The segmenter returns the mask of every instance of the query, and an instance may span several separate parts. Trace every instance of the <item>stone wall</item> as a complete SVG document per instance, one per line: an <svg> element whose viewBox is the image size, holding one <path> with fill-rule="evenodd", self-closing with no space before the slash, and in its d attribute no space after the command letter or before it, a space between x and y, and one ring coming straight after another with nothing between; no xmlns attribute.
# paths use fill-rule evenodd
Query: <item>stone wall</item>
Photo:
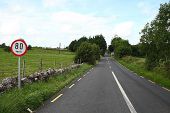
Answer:
<svg viewBox="0 0 170 113"><path fill-rule="evenodd" d="M48 70L40 72L35 72L35 73L30 75L30 76L25 77L21 79L21 84L22 86L27 83L31 84L32 83L37 81L44 80L46 81L50 78L48 77L60 75L64 73L68 72L74 69L79 68L81 64L75 64L73 65L72 65L68 67L60 69L53 69L49 68ZM9 77L4 79L3 79L1 84L0 85L0 93L10 89L17 86L18 84L18 77Z"/></svg>

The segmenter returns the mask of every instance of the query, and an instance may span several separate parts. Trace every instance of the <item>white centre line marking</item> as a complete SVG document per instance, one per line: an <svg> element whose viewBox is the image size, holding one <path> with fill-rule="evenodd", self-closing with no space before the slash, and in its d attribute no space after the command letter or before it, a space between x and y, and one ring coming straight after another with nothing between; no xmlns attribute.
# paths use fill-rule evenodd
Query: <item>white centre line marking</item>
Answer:
<svg viewBox="0 0 170 113"><path fill-rule="evenodd" d="M72 88L75 84L73 84L68 88Z"/></svg>
<svg viewBox="0 0 170 113"><path fill-rule="evenodd" d="M64 94L61 94L55 98L51 101L53 103L54 102L62 96Z"/></svg>
<svg viewBox="0 0 170 113"><path fill-rule="evenodd" d="M79 81L83 78L80 78L76 81Z"/></svg>
<svg viewBox="0 0 170 113"><path fill-rule="evenodd" d="M135 109L130 101L122 87L114 73L113 71L112 73L114 78L123 96L123 98L124 98L127 105L131 113L137 113Z"/></svg>

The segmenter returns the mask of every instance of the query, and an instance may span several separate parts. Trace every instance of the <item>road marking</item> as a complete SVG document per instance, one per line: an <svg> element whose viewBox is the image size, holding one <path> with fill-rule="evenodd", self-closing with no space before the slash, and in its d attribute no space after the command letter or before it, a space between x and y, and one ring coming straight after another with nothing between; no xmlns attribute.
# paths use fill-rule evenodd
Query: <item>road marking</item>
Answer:
<svg viewBox="0 0 170 113"><path fill-rule="evenodd" d="M141 76L139 77L143 78L145 77Z"/></svg>
<svg viewBox="0 0 170 113"><path fill-rule="evenodd" d="M31 113L33 113L33 112L30 108L26 109Z"/></svg>
<svg viewBox="0 0 170 113"><path fill-rule="evenodd" d="M68 88L72 88L75 84L73 84Z"/></svg>
<svg viewBox="0 0 170 113"><path fill-rule="evenodd" d="M147 80L150 82L154 84L154 82L150 80Z"/></svg>
<svg viewBox="0 0 170 113"><path fill-rule="evenodd" d="M64 94L61 94L55 98L51 101L53 103L54 102L62 96Z"/></svg>
<svg viewBox="0 0 170 113"><path fill-rule="evenodd" d="M79 81L83 78L80 78L76 81Z"/></svg>
<svg viewBox="0 0 170 113"><path fill-rule="evenodd" d="M170 90L164 87L161 87L164 89L168 91L170 91Z"/></svg>
<svg viewBox="0 0 170 113"><path fill-rule="evenodd" d="M112 72L113 76L122 94L124 99L125 99L125 101L131 113L137 113L135 109L127 96L121 85L118 80L113 71Z"/></svg>
<svg viewBox="0 0 170 113"><path fill-rule="evenodd" d="M83 77L87 76L85 75L87 74L83 75Z"/></svg>

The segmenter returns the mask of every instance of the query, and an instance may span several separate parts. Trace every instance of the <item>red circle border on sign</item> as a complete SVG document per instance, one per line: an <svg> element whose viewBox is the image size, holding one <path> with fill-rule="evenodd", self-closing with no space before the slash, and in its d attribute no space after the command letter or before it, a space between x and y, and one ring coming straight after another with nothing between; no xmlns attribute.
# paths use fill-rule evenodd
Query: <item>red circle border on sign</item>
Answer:
<svg viewBox="0 0 170 113"><path fill-rule="evenodd" d="M11 52L16 56L20 57L24 55L25 53L26 55L26 53L28 49L28 47L26 43L23 39L18 39L14 41L13 41L10 48ZM16 41L20 41L24 43L26 47L26 49L24 53L23 54L17 55L19 54L15 54L15 53L12 49L12 47L15 42L18 42Z"/></svg>

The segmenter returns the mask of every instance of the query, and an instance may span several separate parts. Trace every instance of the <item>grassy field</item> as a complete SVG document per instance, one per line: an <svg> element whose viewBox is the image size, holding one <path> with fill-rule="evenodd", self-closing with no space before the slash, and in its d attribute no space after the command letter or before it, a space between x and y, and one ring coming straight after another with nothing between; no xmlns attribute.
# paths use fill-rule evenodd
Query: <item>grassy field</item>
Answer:
<svg viewBox="0 0 170 113"><path fill-rule="evenodd" d="M146 78L151 80L162 86L166 87L166 88L170 89L170 80L167 76L167 73L165 73L164 69L155 68L153 71L149 71L145 69L145 60L144 58L140 58L128 56L129 57L125 57L121 59L118 59L118 61L126 67L138 74L138 75L143 76Z"/></svg>
<svg viewBox="0 0 170 113"><path fill-rule="evenodd" d="M2 94L0 94L0 113L27 113L29 112L25 109L29 108L32 110L36 109L38 106L42 105L43 101L48 99L49 98L53 95L60 91L66 85L70 84L71 81L78 77L82 75L93 66L85 64L84 64L79 68L74 70L66 74L61 75L50 78L47 82L43 81L37 82L30 85L27 85L25 86L20 90L16 88L6 92Z"/></svg>
<svg viewBox="0 0 170 113"><path fill-rule="evenodd" d="M32 48L32 50L28 51L26 55L21 58L21 65L23 65L23 60L25 60L26 64L26 75L29 75L41 69L41 58L42 60L42 67L43 69L54 68L59 68L61 65L61 63L63 67L64 66L70 65L73 61L74 55L75 57L74 53L69 52L65 51L61 51L60 55L58 50L47 50L40 48ZM3 78L8 77L17 76L17 65L18 59L19 58L15 57L12 53L4 52L1 47L0 50L0 82Z"/></svg>

